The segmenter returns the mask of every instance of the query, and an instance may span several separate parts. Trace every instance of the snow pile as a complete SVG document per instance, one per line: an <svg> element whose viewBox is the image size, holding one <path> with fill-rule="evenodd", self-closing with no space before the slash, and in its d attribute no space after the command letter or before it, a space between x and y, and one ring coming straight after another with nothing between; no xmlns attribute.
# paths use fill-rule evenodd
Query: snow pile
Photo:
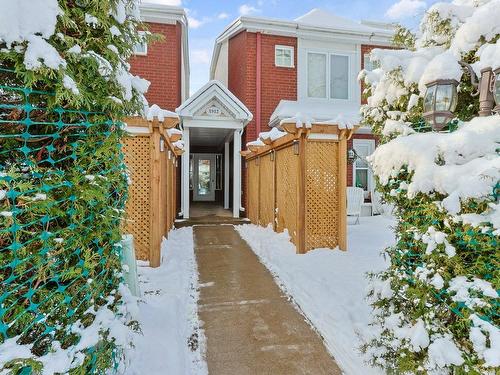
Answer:
<svg viewBox="0 0 500 375"><path fill-rule="evenodd" d="M13 43L18 42L27 41L35 35L47 40L54 34L57 21L57 16L62 13L57 0L18 0L14 1L8 0L0 0L0 41L4 41L9 48Z"/></svg>
<svg viewBox="0 0 500 375"><path fill-rule="evenodd" d="M43 374L67 373L71 370L82 365L87 350L96 346L103 340L103 332L108 332L108 338L113 339L115 343L122 351L119 355L128 358L137 334L129 326L131 322L137 319L138 308L136 298L132 296L128 288L122 284L118 287L123 302L120 306L117 313L111 310L111 306L114 302L114 298L110 297L107 305L94 309L90 308L85 313L95 315L95 320L85 328L80 320L68 327L68 331L80 337L79 344L63 349L59 341L53 341L51 349L48 353L40 357L33 355L31 351L33 345L19 345L17 342L21 337L10 338L0 345L0 369L12 360L31 359L43 364ZM89 278L89 283L93 282Z"/></svg>
<svg viewBox="0 0 500 375"><path fill-rule="evenodd" d="M452 214L458 214L461 210L461 203L469 198L487 199L500 178L500 159L496 152L500 139L500 115L482 118L478 117L467 123L463 123L458 130L452 133L430 133L414 134L404 137L400 137L379 147L372 156L368 158L374 172L379 178L382 185L389 185L403 167L407 167L409 171L414 173L410 183L406 189L408 198L413 198L419 193L425 193L438 192L447 196L442 202L443 207Z"/></svg>
<svg viewBox="0 0 500 375"><path fill-rule="evenodd" d="M179 119L178 115L174 112L169 111L161 108L158 105L154 104L153 105L149 107L146 111L146 119L149 121L153 121L155 117L158 121L162 122L167 118L174 118Z"/></svg>
<svg viewBox="0 0 500 375"><path fill-rule="evenodd" d="M274 127L268 132L261 132L259 135L259 139L262 140L270 140L273 142L280 138L288 134L285 132L280 131L278 128Z"/></svg>
<svg viewBox="0 0 500 375"><path fill-rule="evenodd" d="M143 299L139 305L138 318L143 333L134 340L135 350L131 353L130 360L131 365L125 370L125 375L160 374L193 375L204 375L208 373L204 357L205 338L200 326L197 309L198 291L198 275L194 251L192 228L184 228L170 232L169 239L164 241L162 245L162 262L160 268L139 267L139 277ZM188 346L188 341L197 340L198 346L193 352Z"/></svg>
<svg viewBox="0 0 500 375"><path fill-rule="evenodd" d="M180 140L179 140L175 142L174 141L173 146L176 148L182 150L184 150L185 146L185 145L184 141Z"/></svg>
<svg viewBox="0 0 500 375"><path fill-rule="evenodd" d="M266 145L259 139L257 139L257 140L249 142L246 145L247 147L252 146L261 147Z"/></svg>
<svg viewBox="0 0 500 375"><path fill-rule="evenodd" d="M310 115L301 113L300 112L298 113L292 117L281 120L280 125L281 126L288 123L295 123L297 128L311 128L314 121L314 120Z"/></svg>
<svg viewBox="0 0 500 375"><path fill-rule="evenodd" d="M394 236L390 228L394 223L393 219L378 217L361 218L361 225L349 226L349 250L345 252L327 249L320 249L309 252L305 255L297 255L287 233L276 234L270 227L266 228L250 225L236 227L238 232L273 274L284 291L291 296L300 309L325 340L326 345L340 367L347 374L382 374L379 370L367 366L364 362L367 358L361 354L359 348L364 337L374 334L373 328L369 326L371 308L365 298L368 281L364 274L368 272L376 272L385 268L387 264L380 254L380 249L394 243ZM415 334L415 344L419 342Z"/></svg>
<svg viewBox="0 0 500 375"><path fill-rule="evenodd" d="M168 136L170 137L174 135L181 135L184 133L181 130L174 128L170 129L168 129L167 132Z"/></svg>

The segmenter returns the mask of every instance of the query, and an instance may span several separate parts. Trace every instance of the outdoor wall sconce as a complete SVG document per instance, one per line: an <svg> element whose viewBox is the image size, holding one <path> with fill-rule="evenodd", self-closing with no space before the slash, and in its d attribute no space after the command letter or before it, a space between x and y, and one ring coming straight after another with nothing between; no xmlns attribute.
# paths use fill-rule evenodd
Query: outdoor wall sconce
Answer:
<svg viewBox="0 0 500 375"><path fill-rule="evenodd" d="M500 113L500 67L493 71L492 68L486 68L481 71L481 79L479 89L479 97L480 107L479 116L489 116L493 113Z"/></svg>
<svg viewBox="0 0 500 375"><path fill-rule="evenodd" d="M300 154L300 150L299 141L297 141L297 140L293 142L293 150L295 155L299 155Z"/></svg>
<svg viewBox="0 0 500 375"><path fill-rule="evenodd" d="M450 120L453 119L455 110L458 102L458 96L457 91L458 81L454 80L437 80L426 84L427 88L424 98L424 112L423 116L426 121L429 122L433 130L439 131L443 129Z"/></svg>
<svg viewBox="0 0 500 375"><path fill-rule="evenodd" d="M355 150L355 149L352 148L347 151L347 160L349 164L354 164L355 162L358 158L361 159L361 157L359 156Z"/></svg>
<svg viewBox="0 0 500 375"><path fill-rule="evenodd" d="M493 72L493 77L491 86L491 90L493 94L494 100L496 104L495 108L493 110L494 113L500 114L500 67Z"/></svg>

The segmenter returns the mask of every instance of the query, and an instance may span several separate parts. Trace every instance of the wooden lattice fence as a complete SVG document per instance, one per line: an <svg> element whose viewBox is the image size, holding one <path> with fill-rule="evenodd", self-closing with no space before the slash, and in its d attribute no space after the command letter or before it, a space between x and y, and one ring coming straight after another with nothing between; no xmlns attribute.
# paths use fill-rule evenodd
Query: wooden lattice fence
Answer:
<svg viewBox="0 0 500 375"><path fill-rule="evenodd" d="M297 128L295 124L284 124L283 128L288 131L287 135L265 146L255 147L243 153L247 163L247 178L248 216L253 223L264 226L271 225L276 232L287 230L299 253L303 253L316 248L337 248L347 250L346 232L347 228L346 206L347 154L347 141L353 134L353 129L339 129L338 125L313 124L311 128Z"/></svg>
<svg viewBox="0 0 500 375"><path fill-rule="evenodd" d="M154 121L147 121L141 118L131 118L127 120L129 136L125 140L123 146L125 157L125 161L129 171L130 182L124 233L133 234L137 257L142 260L149 260L151 267L158 267L160 263L160 254L162 238L172 229L176 217L177 201L177 170L178 158L183 152L174 146L173 137L168 135L167 129L175 126L178 120L167 118L164 122Z"/></svg>

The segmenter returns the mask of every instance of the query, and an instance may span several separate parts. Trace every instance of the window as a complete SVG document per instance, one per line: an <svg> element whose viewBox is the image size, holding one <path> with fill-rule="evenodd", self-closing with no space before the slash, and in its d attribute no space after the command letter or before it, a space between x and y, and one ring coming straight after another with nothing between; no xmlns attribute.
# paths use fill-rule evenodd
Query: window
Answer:
<svg viewBox="0 0 500 375"><path fill-rule="evenodd" d="M280 67L293 68L294 66L294 48L289 46L284 46L276 45L275 48L275 66Z"/></svg>
<svg viewBox="0 0 500 375"><path fill-rule="evenodd" d="M140 55L144 56L147 55L147 43L148 42L144 41L134 45L134 54L136 55ZM142 37L144 37L145 36L145 32L141 31L139 31L139 35Z"/></svg>
<svg viewBox="0 0 500 375"><path fill-rule="evenodd" d="M347 100L349 97L349 56L331 55L330 63L331 75L330 86L331 84L330 95L331 99L340 99Z"/></svg>
<svg viewBox="0 0 500 375"><path fill-rule="evenodd" d="M307 56L307 89L309 98L318 98L340 100L348 100L350 87L350 57L345 55L329 54L324 53L310 52Z"/></svg>
<svg viewBox="0 0 500 375"><path fill-rule="evenodd" d="M375 146L375 140L367 140L355 139L353 142L353 146L359 158L357 158L353 166L354 172L353 174L354 178L353 185L357 187L363 188L364 191L370 192L374 186L373 181L373 175L366 161L366 157L370 156L374 152Z"/></svg>
<svg viewBox="0 0 500 375"><path fill-rule="evenodd" d="M308 96L312 98L327 98L326 91L327 88L326 83L327 77L326 70L326 66L327 54L312 53L308 53L308 67L307 71L308 77Z"/></svg>
<svg viewBox="0 0 500 375"><path fill-rule="evenodd" d="M368 71L372 71L379 68L380 67L380 63L377 61L371 61L370 57L370 53L365 53L363 57L363 63L364 69Z"/></svg>

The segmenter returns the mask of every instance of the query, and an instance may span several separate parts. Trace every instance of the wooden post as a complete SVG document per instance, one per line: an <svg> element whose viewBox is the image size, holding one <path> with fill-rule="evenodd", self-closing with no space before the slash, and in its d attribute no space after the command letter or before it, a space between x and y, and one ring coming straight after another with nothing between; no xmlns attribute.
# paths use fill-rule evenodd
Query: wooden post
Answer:
<svg viewBox="0 0 500 375"><path fill-rule="evenodd" d="M306 143L305 134L301 132L298 142L299 142L298 181L298 211L297 234L297 252L300 254L306 254L306 182Z"/></svg>
<svg viewBox="0 0 500 375"><path fill-rule="evenodd" d="M156 126L152 126L151 143L152 162L151 187L151 230L150 253L150 266L155 268L160 266L161 260L161 244L162 236L161 232L160 205L160 190L161 192L160 184L161 164L160 141L161 137L156 119Z"/></svg>
<svg viewBox="0 0 500 375"><path fill-rule="evenodd" d="M339 243L338 245L340 250L347 251L347 135L345 130L341 130L339 137L338 157L339 169L339 182L338 186L339 192L339 224L338 233Z"/></svg>

